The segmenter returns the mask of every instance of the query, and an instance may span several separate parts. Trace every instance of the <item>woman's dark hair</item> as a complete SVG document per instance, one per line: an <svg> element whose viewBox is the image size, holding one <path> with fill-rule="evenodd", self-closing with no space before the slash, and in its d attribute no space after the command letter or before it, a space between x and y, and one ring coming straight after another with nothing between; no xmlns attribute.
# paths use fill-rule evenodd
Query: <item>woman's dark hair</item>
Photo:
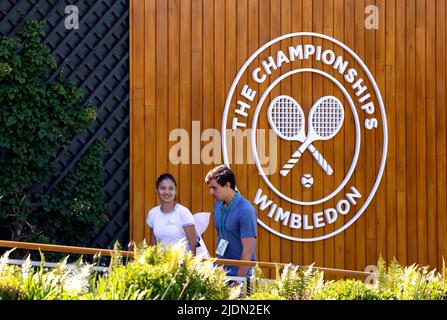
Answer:
<svg viewBox="0 0 447 320"><path fill-rule="evenodd" d="M205 179L206 183L209 183L210 180L214 180L215 179L220 186L224 187L228 181L230 184L231 189L235 189L236 182L234 173L225 165L221 165L217 167L208 172L208 173Z"/></svg>
<svg viewBox="0 0 447 320"><path fill-rule="evenodd" d="M176 188L177 186L177 184L175 178L169 173L162 173L158 178L156 184L156 188L158 189L160 183L165 180L171 180L174 184Z"/></svg>

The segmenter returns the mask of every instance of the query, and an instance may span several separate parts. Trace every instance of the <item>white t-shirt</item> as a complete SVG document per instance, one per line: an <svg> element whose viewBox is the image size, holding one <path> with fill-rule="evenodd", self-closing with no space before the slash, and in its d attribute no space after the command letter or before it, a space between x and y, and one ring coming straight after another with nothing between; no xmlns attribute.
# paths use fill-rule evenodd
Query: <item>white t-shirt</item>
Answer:
<svg viewBox="0 0 447 320"><path fill-rule="evenodd" d="M184 241L186 251L190 250L189 243L186 238L186 236L183 228L187 226L194 226L194 219L189 209L177 203L173 211L168 213L162 212L160 206L155 207L149 211L147 218L147 225L153 230L157 243L164 243L167 247L179 241Z"/></svg>

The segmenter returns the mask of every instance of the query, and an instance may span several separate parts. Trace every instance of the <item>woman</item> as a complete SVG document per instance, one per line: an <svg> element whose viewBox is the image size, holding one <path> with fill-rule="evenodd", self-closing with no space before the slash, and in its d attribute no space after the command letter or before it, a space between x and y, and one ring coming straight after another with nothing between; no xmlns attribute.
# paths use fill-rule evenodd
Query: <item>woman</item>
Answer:
<svg viewBox="0 0 447 320"><path fill-rule="evenodd" d="M170 173L166 173L159 176L156 183L157 193L160 200L160 205L150 210L147 219L147 223L151 231L150 245L154 245L158 243L164 243L167 247L179 241L183 241L186 251L190 250L195 256L196 252L197 241L193 217L190 211L185 207L176 202L176 189L177 185L174 177Z"/></svg>

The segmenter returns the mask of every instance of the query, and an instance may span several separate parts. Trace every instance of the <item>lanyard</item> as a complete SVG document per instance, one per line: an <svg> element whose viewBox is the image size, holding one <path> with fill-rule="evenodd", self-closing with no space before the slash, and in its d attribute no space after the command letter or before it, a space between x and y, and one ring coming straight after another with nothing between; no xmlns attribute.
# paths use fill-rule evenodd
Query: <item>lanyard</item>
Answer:
<svg viewBox="0 0 447 320"><path fill-rule="evenodd" d="M226 223L229 213L229 211L234 201L239 195L239 194L236 190L236 192L227 208L222 207L220 214L219 221L219 230L221 234L223 239L227 240ZM226 214L224 222L222 224L222 218L223 214Z"/></svg>

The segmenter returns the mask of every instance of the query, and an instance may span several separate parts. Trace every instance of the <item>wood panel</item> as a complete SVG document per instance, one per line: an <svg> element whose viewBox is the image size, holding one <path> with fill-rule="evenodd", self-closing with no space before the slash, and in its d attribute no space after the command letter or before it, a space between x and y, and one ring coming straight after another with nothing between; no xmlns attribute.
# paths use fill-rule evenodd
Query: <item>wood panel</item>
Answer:
<svg viewBox="0 0 447 320"><path fill-rule="evenodd" d="M261 261L307 264L316 262L316 266L363 270L367 265L374 264L380 255L390 261L394 256L403 264L417 263L440 267L447 250L447 180L446 137L447 9L445 0L170 0L131 0L131 51L131 195L131 239L138 242L150 238L145 223L147 212L158 203L154 187L156 176L168 170L178 178L178 199L193 212L211 211L213 203L203 177L213 166L223 162L221 150L214 150L214 163L200 161L202 152L220 137L225 101L234 79L246 60L261 46L277 36L292 32L313 31L334 37L354 50L366 64L373 75L382 94L387 116L388 134L388 156L384 175L375 196L362 216L346 230L328 239L311 243L295 242L278 237L260 226L256 254ZM353 156L352 144L355 131L353 123L347 121L339 137L331 143L316 143L329 162L334 163L334 175L326 179L309 154L303 155L303 164L285 179L273 178L273 183L292 195L308 200L328 194L333 184L346 174L345 162ZM333 94L348 103L332 84L307 73L300 78L285 79L269 96L294 93L308 107L322 94ZM380 167L381 153L369 151L383 148L383 133L377 132L363 141L354 180L362 193L371 188L375 180L374 170ZM236 155L242 156L246 162L234 166L239 188L244 195L255 193L262 181L255 166L247 163L247 155ZM175 164L169 158L169 150L179 141L169 141L169 134L179 127L189 134L188 163ZM313 172L315 179L324 179L325 183L310 190L294 190L294 184L306 172ZM365 8L374 4L379 10L379 29L365 28ZM345 217L321 229L306 233L317 236L336 230L349 220ZM280 49L286 50L291 41L274 44L255 59L258 63ZM216 232L211 223L204 237L212 253L216 243ZM247 83L256 91L263 92L269 85L269 81L258 84L245 74L242 82ZM281 159L292 153L291 144L278 143ZM305 231L293 231L283 225L279 230L288 235L301 238ZM319 211L334 206L337 201L331 200L326 204L318 206ZM201 141L201 133L206 129L217 129ZM260 126L268 126L266 115L259 118ZM300 67L312 67L312 61L301 61ZM344 54L337 46L331 45L336 54ZM266 190L267 197L275 197L274 192ZM286 201L281 199L280 204L286 206Z"/></svg>

